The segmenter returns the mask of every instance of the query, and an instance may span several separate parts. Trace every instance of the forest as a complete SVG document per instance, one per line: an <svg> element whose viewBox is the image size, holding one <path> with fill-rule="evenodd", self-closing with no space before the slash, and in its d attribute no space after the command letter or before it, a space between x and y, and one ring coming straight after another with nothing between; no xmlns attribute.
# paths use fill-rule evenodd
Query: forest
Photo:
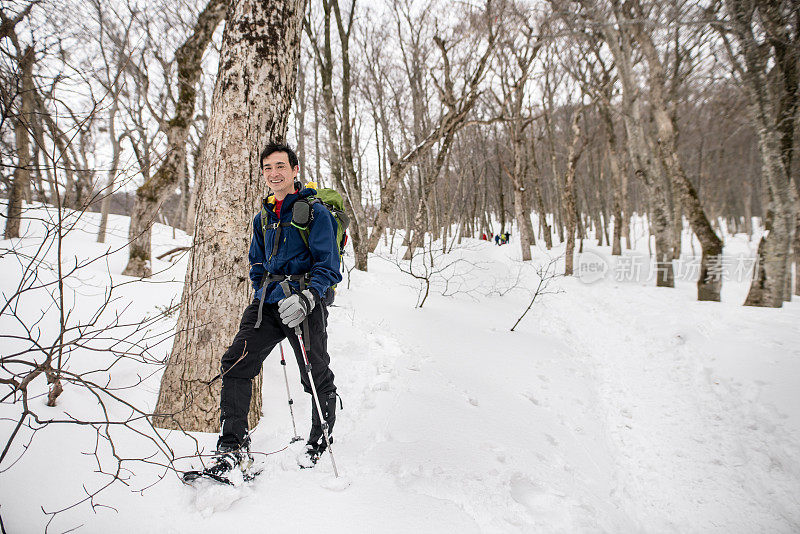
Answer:
<svg viewBox="0 0 800 534"><path fill-rule="evenodd" d="M672 292L679 281L691 281L695 300L721 304L724 285L734 276L749 287L737 307L783 308L800 294L800 164L793 154L800 144L800 11L793 0L274 0L4 0L0 9L0 199L4 232L0 259L6 256L2 302L1 402L15 407L0 460L4 470L25 437L56 423L88 425L113 445L108 425L145 435L172 471L177 458L163 430L216 432L220 393L208 388L252 291L246 272L252 219L269 190L261 175L260 150L273 140L296 148L301 180L340 192L349 221L344 286L385 258L422 284L416 306L421 308L439 277L442 295L477 292L456 288L450 260L467 242L508 240L524 269L541 253L553 258L527 272L538 284L525 314L555 277L582 277L586 247L609 247L619 272L636 250L646 250L647 283ZM169 304L129 318L122 313L136 283L162 284L161 266L180 257L187 263L182 292ZM128 400L104 379L118 362L129 359L148 366L160 383L157 404L145 407ZM29 402L39 392L53 408L69 386L87 391L102 407L101 421L81 415L46 420ZM89 257L71 257L65 242L84 231L96 242ZM112 354L110 361L71 368L70 356L86 350ZM170 227L172 246L155 250L156 226ZM735 237L752 246L752 256L723 252ZM249 424L254 428L262 414L261 394L253 395ZM109 483L120 480L125 458L116 456ZM108 286L93 285L96 268L110 276ZM130 217L127 228L114 228L114 216ZM124 253L124 266L111 258ZM261 393L261 376L252 391Z"/></svg>
<svg viewBox="0 0 800 534"><path fill-rule="evenodd" d="M568 274L575 244L590 232L618 253L630 246L629 229L634 214L645 216L653 240L652 255L665 271L658 284L672 285L671 261L679 259L684 226L688 224L704 260L697 289L700 300L719 300L719 286L707 274L721 250L724 231L752 234L754 221L770 231L759 249L758 271L746 304L778 307L792 295L792 264L797 262L798 166L793 157L797 116L798 13L791 2L458 2L465 17L453 17L451 2L424 4L399 0L380 4L328 1L301 6L302 28L297 59L291 57L292 84L285 137L298 150L303 178L345 192L356 269L365 270L382 234L402 229L411 254L428 236L503 233L515 223L524 260L530 259L529 246L567 242ZM104 2L81 1L58 11L45 1L11 2L2 11L2 193L8 200L6 238L17 236L23 202L41 202L104 213L97 240L103 243L108 210L132 214L130 258L125 274L149 276L150 226L155 220L195 233L197 193L203 188L201 168L226 16L232 16L227 2Z"/></svg>

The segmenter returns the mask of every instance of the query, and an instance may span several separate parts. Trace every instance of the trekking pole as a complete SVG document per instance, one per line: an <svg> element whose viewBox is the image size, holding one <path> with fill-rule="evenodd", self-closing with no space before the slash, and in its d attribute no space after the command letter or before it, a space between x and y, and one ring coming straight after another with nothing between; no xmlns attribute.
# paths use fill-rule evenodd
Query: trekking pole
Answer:
<svg viewBox="0 0 800 534"><path fill-rule="evenodd" d="M308 359L304 340L302 335L300 326L296 326L294 330L300 344L304 359L306 370L311 387L313 400L317 410L321 423L323 434L331 460L336 479L339 477L338 472L333 454L328 431L328 424L323 415L316 388L311 371L311 366Z"/></svg>
<svg viewBox="0 0 800 534"><path fill-rule="evenodd" d="M293 398L292 400L288 381L288 377L286 367L286 362L284 356L284 350L281 342L279 344L281 355L281 364L283 367L283 372L285 379L286 388L288 400L288 404L293 427L293 437L289 443L293 443L297 441L304 439L297 434L295 419L293 413Z"/></svg>

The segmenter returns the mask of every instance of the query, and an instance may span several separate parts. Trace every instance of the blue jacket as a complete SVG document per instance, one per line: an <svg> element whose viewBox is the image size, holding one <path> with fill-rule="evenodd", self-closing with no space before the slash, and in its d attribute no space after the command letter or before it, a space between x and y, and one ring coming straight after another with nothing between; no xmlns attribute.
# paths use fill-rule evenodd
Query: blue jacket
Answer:
<svg viewBox="0 0 800 534"><path fill-rule="evenodd" d="M337 223L328 209L320 203L312 203L314 221L311 224L307 246L296 228L289 226L281 227L280 241L276 254L270 257L272 251L277 230L268 226L265 236L262 230L261 211L253 219L253 235L249 252L250 270L249 274L253 287L256 291L255 298L260 300L262 291L266 289L265 303L275 303L286 297L278 282L270 282L265 288L261 288L262 279L265 273L289 275L311 273L308 287L316 292L318 297L324 297L329 287L341 281L339 249L336 237ZM313 189L305 188L298 192L286 196L282 204L280 221L274 211L274 204L263 201L267 216L266 224L271 225L280 222L288 224L292 218L292 206L297 199L312 196L317 192ZM292 282L292 286L298 287L297 283Z"/></svg>

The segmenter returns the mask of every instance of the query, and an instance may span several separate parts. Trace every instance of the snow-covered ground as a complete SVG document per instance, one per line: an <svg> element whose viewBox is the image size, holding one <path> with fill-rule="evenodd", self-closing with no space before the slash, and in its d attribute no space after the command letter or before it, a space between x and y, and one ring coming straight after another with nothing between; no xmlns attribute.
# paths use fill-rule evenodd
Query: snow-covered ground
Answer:
<svg viewBox="0 0 800 534"><path fill-rule="evenodd" d="M607 276L591 284L586 277L554 280L561 292L541 297L513 333L510 329L528 305L537 280L533 266L547 263L548 254L538 247L532 266L520 263L518 242L505 247L468 239L453 255L463 258L462 292L446 298L434 292L419 310L415 281L386 259L371 257L369 273L353 272L348 289L345 281L330 313L329 346L344 409L337 413L335 455L342 478L335 481L327 456L312 470L297 470L295 457L302 445L286 446L292 434L278 354L265 360L264 417L254 433L253 447L265 472L252 483L233 488L202 482L189 487L156 465L127 462L126 484L116 483L93 499L55 516L48 531L111 532L638 532L799 532L800 523L800 302L790 302L781 309L744 308L747 280L725 280L722 303L696 302L694 282L679 279L676 289L657 288L652 281L614 276L615 264L607 248L587 239L584 258L609 264ZM0 468L0 515L7 532L40 532L50 518L45 514L72 504L108 480L97 472L96 446L103 469L113 464L107 444L91 428L52 424L36 434L23 456L31 432L25 428ZM126 218L112 216L109 246L93 242L97 216L87 213L64 244L65 258L94 258L108 247L120 249L66 286L77 302L71 321L102 300L104 286L124 281ZM155 280L123 285L112 308L134 318L156 313L179 296L186 257L174 263L154 261ZM152 409L159 389L159 367L125 359L109 372L115 386L143 383L119 394L137 406ZM30 401L41 418L93 412L97 403L85 389L67 386L56 408L46 408L44 396ZM142 457L155 452L153 444L129 432L111 430L119 457ZM300 434L307 434L311 405L300 388L297 368L288 366ZM0 256L0 288L6 295L18 283L20 255ZM189 240L157 225L154 239L156 255ZM69 358L74 369L101 368L103 353L77 350ZM755 245L741 235L727 238L726 257L752 256ZM13 429L19 408L6 402L0 406L2 444ZM3 249L32 250L41 240L36 224L25 239L0 242ZM172 432L167 441L179 457L195 450L191 437ZM34 318L49 304L41 294L29 297L27 315ZM214 434L194 434L207 453L216 444ZM8 333L19 327L3 315L0 328ZM161 358L171 349L168 340L151 351ZM638 251L627 256L647 254L646 240L638 239ZM170 331L175 316L153 330ZM38 378L37 391L47 392L43 378ZM188 468L194 461L184 458L177 465ZM41 323L44 333L55 326Z"/></svg>

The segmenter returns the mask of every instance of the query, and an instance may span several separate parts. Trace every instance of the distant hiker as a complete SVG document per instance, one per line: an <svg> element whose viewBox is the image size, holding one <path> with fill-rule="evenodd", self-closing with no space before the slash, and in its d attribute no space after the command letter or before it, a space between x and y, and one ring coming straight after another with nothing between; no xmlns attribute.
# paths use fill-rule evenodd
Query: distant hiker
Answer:
<svg viewBox="0 0 800 534"><path fill-rule="evenodd" d="M504 235L504 240L507 244L510 240L510 232L506 232Z"/></svg>
<svg viewBox="0 0 800 534"><path fill-rule="evenodd" d="M250 440L247 420L251 399L252 380L261 370L264 359L280 341L286 338L294 349L304 390L311 395L314 385L329 432L333 429L337 397L333 373L329 367L326 326L328 315L326 299L332 286L341 281L339 247L337 241L337 222L329 209L318 201L312 201L316 191L310 188L301 189L296 179L299 171L298 159L294 151L286 145L270 143L260 155L262 177L273 194L262 201L262 210L255 216L249 255L250 269L249 274L255 293L254 301L244 310L239 331L222 358L221 429L213 466L206 470L223 477L235 466L252 462L249 453ZM312 425L307 444L307 454L313 463L326 448L321 421L312 401ZM304 325L303 339L311 369L314 384L309 383L302 350L294 328ZM294 221L296 206L305 209L306 223L310 228L304 238Z"/></svg>
<svg viewBox="0 0 800 534"><path fill-rule="evenodd" d="M500 244L500 236L501 235L497 234L494 239L495 240L495 244L499 246Z"/></svg>
<svg viewBox="0 0 800 534"><path fill-rule="evenodd" d="M485 241L488 240L487 237L486 233L482 233L480 239Z"/></svg>

